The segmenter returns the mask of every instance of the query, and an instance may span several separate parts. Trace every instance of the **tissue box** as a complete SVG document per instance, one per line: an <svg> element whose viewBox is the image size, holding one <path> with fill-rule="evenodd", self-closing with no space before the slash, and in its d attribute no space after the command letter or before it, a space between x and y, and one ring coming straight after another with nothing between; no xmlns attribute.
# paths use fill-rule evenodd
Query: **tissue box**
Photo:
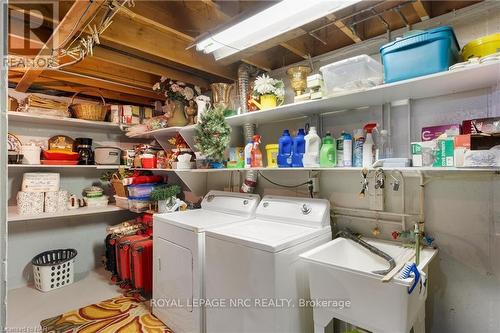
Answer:
<svg viewBox="0 0 500 333"><path fill-rule="evenodd" d="M463 129L463 134L475 134L482 133L491 134L500 133L500 117L493 117L489 118L485 118L468 120L463 121L462 125Z"/></svg>
<svg viewBox="0 0 500 333"><path fill-rule="evenodd" d="M491 149L489 150L471 150L466 152L464 159L464 167L500 167L500 149Z"/></svg>
<svg viewBox="0 0 500 333"><path fill-rule="evenodd" d="M437 145L434 162L432 166L435 167L454 167L454 142L453 138L447 138L449 139L438 140Z"/></svg>
<svg viewBox="0 0 500 333"><path fill-rule="evenodd" d="M423 142L412 142L411 147L412 163L413 167L425 167L432 166L434 162L434 151L436 147L436 141L425 141Z"/></svg>
<svg viewBox="0 0 500 333"><path fill-rule="evenodd" d="M437 139L442 134L446 133L448 137L460 135L460 129L461 129L459 124L452 124L448 125L441 125L437 126L423 127L421 133L421 137L422 141L429 141Z"/></svg>
<svg viewBox="0 0 500 333"><path fill-rule="evenodd" d="M44 192L27 192L19 191L17 194L17 209L19 215L35 215L40 214L44 212Z"/></svg>
<svg viewBox="0 0 500 333"><path fill-rule="evenodd" d="M23 192L42 192L59 191L60 181L60 173L24 173L23 176L22 186L21 188Z"/></svg>

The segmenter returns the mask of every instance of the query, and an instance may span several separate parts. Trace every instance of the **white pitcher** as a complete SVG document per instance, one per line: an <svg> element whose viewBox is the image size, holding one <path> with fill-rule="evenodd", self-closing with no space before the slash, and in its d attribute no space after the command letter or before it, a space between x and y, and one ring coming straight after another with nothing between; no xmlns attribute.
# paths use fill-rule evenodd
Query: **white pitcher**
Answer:
<svg viewBox="0 0 500 333"><path fill-rule="evenodd" d="M195 98L195 102L197 103L197 114L196 119L197 117L197 123L201 123L201 114L207 110L209 106L210 102L210 97L204 95L200 95Z"/></svg>

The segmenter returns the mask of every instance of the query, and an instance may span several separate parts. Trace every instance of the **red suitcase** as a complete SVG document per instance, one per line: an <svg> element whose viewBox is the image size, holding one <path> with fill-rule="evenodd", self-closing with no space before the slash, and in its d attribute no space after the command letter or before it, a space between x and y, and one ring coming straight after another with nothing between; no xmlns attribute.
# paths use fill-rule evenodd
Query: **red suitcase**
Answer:
<svg viewBox="0 0 500 333"><path fill-rule="evenodd" d="M147 297L151 295L152 291L152 277L153 255L153 240L151 238L144 240L135 242L131 247L131 275L132 285L135 291L139 292L142 296Z"/></svg>
<svg viewBox="0 0 500 333"><path fill-rule="evenodd" d="M131 285L131 268L130 259L131 249L132 245L138 242L143 241L149 239L149 237L144 235L133 235L129 236L125 236L120 238L116 244L116 258L118 275L120 279L120 286L125 289L130 289Z"/></svg>

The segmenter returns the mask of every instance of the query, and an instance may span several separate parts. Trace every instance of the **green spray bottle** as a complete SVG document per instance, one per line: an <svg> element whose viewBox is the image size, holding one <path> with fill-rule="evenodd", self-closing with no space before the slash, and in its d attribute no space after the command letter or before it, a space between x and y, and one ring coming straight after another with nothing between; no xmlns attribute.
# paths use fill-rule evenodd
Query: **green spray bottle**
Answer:
<svg viewBox="0 0 500 333"><path fill-rule="evenodd" d="M324 167L326 168L331 167L335 167L337 163L336 156L336 147L335 140L328 131L322 141L322 146L320 152L320 167Z"/></svg>

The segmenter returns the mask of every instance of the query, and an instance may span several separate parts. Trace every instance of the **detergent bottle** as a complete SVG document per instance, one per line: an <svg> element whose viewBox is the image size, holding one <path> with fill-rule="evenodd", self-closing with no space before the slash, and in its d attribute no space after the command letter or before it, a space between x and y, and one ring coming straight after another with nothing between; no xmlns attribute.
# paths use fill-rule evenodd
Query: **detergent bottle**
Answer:
<svg viewBox="0 0 500 333"><path fill-rule="evenodd" d="M303 156L303 163L304 167L319 167L320 157L320 152L321 140L318 135L315 127L311 127L308 134L304 137L305 143L305 152Z"/></svg>
<svg viewBox="0 0 500 333"><path fill-rule="evenodd" d="M374 142L372 134L373 130L376 128L377 124L375 123L370 123L365 125L363 129L366 131L366 136L365 141L363 144L363 151L362 155L363 157L363 161L362 165L364 168L368 168L372 166L374 162L375 151Z"/></svg>
<svg viewBox="0 0 500 333"><path fill-rule="evenodd" d="M252 168L257 167L263 167L263 160L262 153L259 147L261 140L261 136L259 135L254 135L253 138L253 143L251 151L251 166Z"/></svg>
<svg viewBox="0 0 500 333"><path fill-rule="evenodd" d="M303 156L305 152L305 138L304 140L305 134L304 129L299 129L297 134L296 136L293 140L292 167L303 167Z"/></svg>
<svg viewBox="0 0 500 333"><path fill-rule="evenodd" d="M363 129L356 129L353 133L354 140L353 143L353 148L352 165L355 167L362 167L363 163L363 147L365 140Z"/></svg>
<svg viewBox="0 0 500 333"><path fill-rule="evenodd" d="M348 133L344 132L342 136L343 140L343 166L346 167L352 167L352 136Z"/></svg>
<svg viewBox="0 0 500 333"><path fill-rule="evenodd" d="M250 168L251 166L251 154L253 143L251 140L249 140L244 149L244 167L246 168Z"/></svg>
<svg viewBox="0 0 500 333"><path fill-rule="evenodd" d="M281 137L279 138L278 143L279 146L278 151L277 163L279 168L284 168L292 166L292 153L293 141L291 137L288 129L285 129Z"/></svg>
<svg viewBox="0 0 500 333"><path fill-rule="evenodd" d="M320 152L320 167L335 167L336 165L336 152L335 141L334 139L328 131L322 141L322 144Z"/></svg>

